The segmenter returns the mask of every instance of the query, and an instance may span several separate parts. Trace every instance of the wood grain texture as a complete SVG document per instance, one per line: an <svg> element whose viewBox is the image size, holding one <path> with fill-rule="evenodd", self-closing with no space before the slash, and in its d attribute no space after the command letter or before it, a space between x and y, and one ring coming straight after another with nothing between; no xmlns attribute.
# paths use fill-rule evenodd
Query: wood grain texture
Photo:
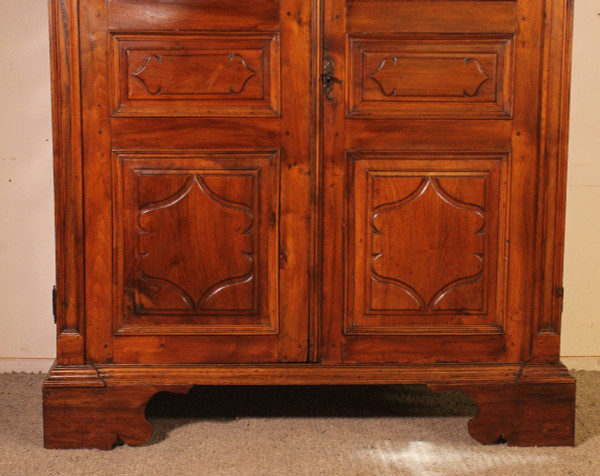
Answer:
<svg viewBox="0 0 600 476"><path fill-rule="evenodd" d="M348 31L353 32L400 33L421 33L425 32L448 33L512 33L516 31L515 16L518 0L481 1L475 0L439 0L405 1L400 2L385 0L349 0L348 5Z"/></svg>
<svg viewBox="0 0 600 476"><path fill-rule="evenodd" d="M58 319L57 362L45 383L45 443L50 447L111 447L119 438L134 445L146 441L152 430L144 418L145 403L156 391L185 391L192 384L333 384L426 383L440 390L464 390L478 403L481 412L469 427L476 440L491 444L501 436L513 445L573 444L574 381L559 362L572 0L258 0L252 3L239 0L50 0L56 205Z"/></svg>
<svg viewBox="0 0 600 476"><path fill-rule="evenodd" d="M344 238L346 227L343 217L345 208L344 199L344 189L346 179L344 149L346 128L341 127L345 120L344 99L342 86L347 82L346 73L345 36L346 28L346 3L338 1L323 2L323 55L327 55L334 66L335 77L342 83L335 84L330 94L332 101L322 100L322 116L321 133L322 145L320 161L322 165L320 181L321 214L320 231L320 243L321 265L319 270L321 287L320 294L321 336L319 357L322 364L335 364L342 361L342 346L340 341L343 333L344 289L340 273L345 267ZM324 58L321 58L320 67L324 68Z"/></svg>
<svg viewBox="0 0 600 476"><path fill-rule="evenodd" d="M533 338L532 357L534 361L557 362L560 355L560 332L564 293L563 284L564 240L566 201L567 154L568 148L570 85L571 73L571 55L574 1L548 0L546 7L546 16L544 40L545 52L543 73L545 86L542 98L540 149L542 159L539 170L543 193L539 195L538 205L540 212L538 239L538 246L543 250L540 256L540 279L543 284L538 301L539 305L536 310L536 333Z"/></svg>
<svg viewBox="0 0 600 476"><path fill-rule="evenodd" d="M81 272L84 263L82 191L80 77L78 50L78 32L76 4L69 0L57 1L49 0L51 57L52 103L54 169L56 250L56 282L57 358L60 363L78 365L84 362L85 331L84 312L84 278Z"/></svg>
<svg viewBox="0 0 600 476"><path fill-rule="evenodd" d="M109 450L122 443L134 446L145 444L153 434L153 425L144 418L147 401L158 391L168 391L182 393L187 392L191 386L169 387L140 386L134 387L122 387L82 388L44 388L44 447L49 448L73 449L78 448L92 448Z"/></svg>
<svg viewBox="0 0 600 476"><path fill-rule="evenodd" d="M111 35L113 106L115 116L200 116L265 116L278 116L280 112L281 79L280 68L280 39L278 33L263 34L253 33L170 34L119 33Z"/></svg>
<svg viewBox="0 0 600 476"><path fill-rule="evenodd" d="M76 388L87 387L104 387L105 383L100 377L97 369L91 365L75 365L61 366L57 360L52 366L44 382L44 388L67 388L71 387Z"/></svg>
<svg viewBox="0 0 600 476"><path fill-rule="evenodd" d="M154 152L114 155L114 190L121 191L115 199L114 219L115 239L120 251L117 257L118 288L115 330L118 334L215 333L277 333L279 322L277 284L279 184L279 153L196 153L191 152L175 154Z"/></svg>
<svg viewBox="0 0 600 476"><path fill-rule="evenodd" d="M80 37L87 39L80 44L82 102L82 133L83 189L88 191L82 193L84 215L85 265L82 271L85 277L85 308L86 360L96 362L106 362L112 359L112 339L108 338L112 333L112 320L107 318L113 305L113 246L110 225L112 218L112 177L110 171L112 159L110 148L111 137L110 130L110 87L106 3L93 0L78 1ZM106 336L99 340L97 336Z"/></svg>
<svg viewBox="0 0 600 476"><path fill-rule="evenodd" d="M137 446L146 442L152 434L152 425L144 419L145 406L150 397L159 391L188 392L192 383L206 385L288 385L403 384L426 383L435 391L465 391L478 405L478 415L469 422L469 431L476 440L484 444L505 440L512 446L541 446L572 445L574 441L574 380L562 365L460 365L348 366L304 365L234 366L104 366L97 369L97 378L104 386L97 388L86 387L83 378L78 381L62 369L54 367L44 385L44 417L45 447L50 448L88 448L111 449L118 441Z"/></svg>
<svg viewBox="0 0 600 476"><path fill-rule="evenodd" d="M266 31L279 29L280 21L280 8L281 0L254 0L250 3L237 0L204 0L200 2L188 0L174 2L161 0L108 0L109 26L114 30L194 30L227 30L231 31L250 30L257 30Z"/></svg>
<svg viewBox="0 0 600 476"><path fill-rule="evenodd" d="M267 1L232 11L233 2L174 3L82 0L80 7L83 41L81 46L85 147L83 153L85 174L87 319L88 357L95 362L248 362L303 361L307 360L310 281L312 188L310 144L311 111L310 94L310 8L307 0ZM220 19L228 18L235 30L235 17L246 12L250 23L238 31L218 31ZM160 16L169 31L147 31L146 27ZM251 18L259 19L268 31L255 31ZM280 54L279 40L291 46ZM200 31L208 20L211 32ZM208 333L219 337L202 339ZM282 90L288 100L280 101Z"/></svg>
<svg viewBox="0 0 600 476"><path fill-rule="evenodd" d="M288 316L286 327L281 329L278 352L280 361L291 362L305 362L308 357L308 339L311 310L312 277L315 273L312 261L314 253L311 231L314 231L314 170L311 154L312 112L315 105L311 96L311 78L314 73L312 61L311 40L311 0L281 0L281 42L290 46L282 50L282 70L285 76L282 82L282 113L280 139L283 151L281 167L282 171L280 186L285 198L281 200L280 215L280 254L279 259L280 312L282 316Z"/></svg>
<svg viewBox="0 0 600 476"><path fill-rule="evenodd" d="M533 113L538 107L539 76L528 72L537 70L541 56L534 39L540 36L544 6L534 2L367 2L359 0L347 4L339 0L325 15L326 52L335 62L341 91L324 105L325 131L333 130L322 160L332 164L324 169L323 199L333 205L324 214L324 235L333 243L324 245L324 315L344 320L341 331L337 326L325 340L334 361L353 362L454 361L477 359L497 361L524 361L529 350L527 338L536 291L525 291L535 279L530 257L535 254L536 219L537 121ZM442 211L453 192L445 193L446 201L437 199L432 182L437 174L446 174L444 154L449 154L457 176L479 170L486 180L487 199L480 203L479 229L475 224L477 200L464 198L473 211L464 211L465 221ZM489 95L500 101L502 113L487 120L473 119L480 104L470 103L468 117L455 108L458 100L487 93L483 89L491 80L464 87L462 99L454 97L459 70L466 82L469 69L454 70L452 80L445 83L440 78L450 59L462 56L462 65L454 62L452 68L465 67L465 57L479 58L480 66L497 74L497 92ZM458 301L447 308L446 317L436 316L434 301L453 284L465 284L456 288ZM505 158L501 174L482 158L476 166L468 158L477 151ZM444 93L442 109L431 106L435 114L448 115L452 120L425 120L428 101L441 101ZM368 116L354 117L354 106L373 103ZM346 292L335 294L340 269L345 269ZM426 79L429 66L424 59L446 62L431 69L441 76ZM357 166L350 157L373 154L382 156ZM379 187L388 197L377 205L372 197ZM395 209L377 217L376 206L386 206ZM416 158L430 154L426 171ZM406 116L392 108L402 107L406 98ZM411 189L407 180L412 174L417 181ZM520 59L517 69L512 67L513 56ZM454 277L443 274L446 264ZM470 258L481 261L469 266ZM417 335L431 335L430 341Z"/></svg>
<svg viewBox="0 0 600 476"><path fill-rule="evenodd" d="M378 384L440 384L447 383L479 385L488 384L511 384L519 382L541 384L569 384L574 381L563 364L515 364L465 363L459 364L413 363L393 365L364 364L358 365L331 365L316 363L312 364L275 364L257 365L249 364L185 365L109 365L95 366L99 378L108 386L130 386L152 381L158 385L179 385L185 383L192 383L200 385L307 385ZM56 374L62 379L65 372L57 366L50 375Z"/></svg>
<svg viewBox="0 0 600 476"><path fill-rule="evenodd" d="M573 446L575 442L575 380L566 376L559 382L536 383L532 376L527 376L527 366L522 375L512 384L495 384L475 386L469 385L435 385L429 386L435 391L461 390L467 393L477 404L477 414L468 424L469 432L473 438L483 444L492 444L505 441L509 446Z"/></svg>
<svg viewBox="0 0 600 476"><path fill-rule="evenodd" d="M454 155L406 153L349 153L350 168L348 182L348 223L352 225L348 236L347 297L347 313L344 331L348 334L486 333L502 333L504 326L502 294L505 287L504 256L504 238L506 234L506 184L508 156L458 154Z"/></svg>
<svg viewBox="0 0 600 476"><path fill-rule="evenodd" d="M171 149L178 150L200 149L215 151L220 149L231 150L271 150L281 139L279 121L254 118L171 118L167 120L155 117L126 118L122 117L112 117L111 122L111 137L114 150L167 150Z"/></svg>
<svg viewBox="0 0 600 476"><path fill-rule="evenodd" d="M538 180L538 169L541 158L539 154L538 143L540 136L539 122L540 94L543 84L538 70L543 61L543 52L537 45L542 37L545 5L541 2L525 1L518 1L516 19L519 31L514 43L519 59L520 71L536 71L535 76L515 73L515 111L521 111L514 114L512 133L512 158L510 183L511 211L509 222L510 232L508 242L510 257L507 263L510 290L507 296L507 327L513 330L507 334L507 359L527 361L531 354L531 337L537 290L540 284L540 277L536 272L533 258L538 251L536 245L537 223L539 215L536 201L539 189L542 185Z"/></svg>
<svg viewBox="0 0 600 476"><path fill-rule="evenodd" d="M469 35L448 37L422 34L408 37L402 35L372 36L362 35L350 36L348 40L349 57L347 114L351 116L383 117L490 118L508 118L512 117L513 87L513 35L493 39L483 36L479 38Z"/></svg>

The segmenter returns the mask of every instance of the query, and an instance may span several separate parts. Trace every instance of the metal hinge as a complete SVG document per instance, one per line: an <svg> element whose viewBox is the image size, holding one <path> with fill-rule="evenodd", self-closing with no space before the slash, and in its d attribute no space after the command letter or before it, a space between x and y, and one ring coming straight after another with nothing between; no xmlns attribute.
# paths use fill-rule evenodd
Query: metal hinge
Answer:
<svg viewBox="0 0 600 476"><path fill-rule="evenodd" d="M57 321L57 293L56 286L53 286L52 291L52 310L54 322L56 325Z"/></svg>
<svg viewBox="0 0 600 476"><path fill-rule="evenodd" d="M556 288L555 292L556 296L560 301L560 310L558 311L561 315L563 313L564 305L564 287L560 287Z"/></svg>

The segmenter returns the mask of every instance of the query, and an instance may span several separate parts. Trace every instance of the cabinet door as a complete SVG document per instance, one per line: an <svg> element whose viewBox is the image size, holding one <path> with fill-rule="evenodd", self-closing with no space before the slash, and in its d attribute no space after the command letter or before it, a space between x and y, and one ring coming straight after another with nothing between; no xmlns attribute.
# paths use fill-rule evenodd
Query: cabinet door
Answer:
<svg viewBox="0 0 600 476"><path fill-rule="evenodd" d="M161 0L81 0L79 8L82 101L85 232L86 354L90 362L139 363L270 362L307 360L309 284L312 224L310 131L310 12L307 0L214 0L165 2Z"/></svg>
<svg viewBox="0 0 600 476"><path fill-rule="evenodd" d="M508 0L496 1L464 0L334 0L324 3L324 66L336 76L324 105L324 171L323 314L324 320L322 354L324 362L420 362L521 361L528 355L535 300L536 233L541 51L544 2Z"/></svg>

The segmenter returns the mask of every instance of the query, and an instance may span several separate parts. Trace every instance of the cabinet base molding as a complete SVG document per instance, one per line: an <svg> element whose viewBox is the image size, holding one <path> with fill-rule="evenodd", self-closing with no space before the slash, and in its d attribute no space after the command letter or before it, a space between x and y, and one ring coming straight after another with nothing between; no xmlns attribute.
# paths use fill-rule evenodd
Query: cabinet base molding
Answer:
<svg viewBox="0 0 600 476"><path fill-rule="evenodd" d="M523 383L519 382L511 384L459 385L437 385L429 386L435 391L457 390L466 392L477 405L477 414L468 424L469 433L477 441L483 444L506 443L510 446L573 446L575 437L575 383Z"/></svg>
<svg viewBox="0 0 600 476"><path fill-rule="evenodd" d="M478 406L477 414L469 423L469 431L475 440L487 445L505 441L512 446L557 446L574 445L575 398L575 380L562 364L442 364L368 365L343 365L294 364L290 365L144 365L53 366L44 384L44 443L47 448L87 448L110 449L121 442L134 446L146 443L153 434L152 424L145 419L146 404L153 395L159 392L187 393L193 385L287 385L426 384L434 391L465 391Z"/></svg>
<svg viewBox="0 0 600 476"><path fill-rule="evenodd" d="M146 404L153 395L161 391L176 392L187 392L192 386L173 387L165 386L139 385L135 386L103 387L45 387L43 394L44 418L44 447L56 449L92 448L109 450L121 443L136 446L146 443L153 434L153 426L145 417Z"/></svg>

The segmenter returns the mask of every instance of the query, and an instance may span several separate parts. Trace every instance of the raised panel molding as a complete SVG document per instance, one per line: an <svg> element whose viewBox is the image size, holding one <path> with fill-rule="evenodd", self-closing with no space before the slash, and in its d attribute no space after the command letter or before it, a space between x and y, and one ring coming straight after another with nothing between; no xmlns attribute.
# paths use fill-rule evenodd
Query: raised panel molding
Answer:
<svg viewBox="0 0 600 476"><path fill-rule="evenodd" d="M387 97L411 96L415 95L439 97L474 97L478 95L482 87L491 77L484 69L478 59L465 57L446 58L442 57L427 57L423 58L397 55L385 57L378 66L376 70L368 75L379 87L381 94ZM410 83L405 82L408 76Z"/></svg>
<svg viewBox="0 0 600 476"><path fill-rule="evenodd" d="M115 315L115 331L120 334L276 333L277 329L277 224L278 192L277 153L157 153L119 152L115 154L114 179L116 192L114 217L116 236L119 284Z"/></svg>
<svg viewBox="0 0 600 476"><path fill-rule="evenodd" d="M147 54L139 70L130 75L141 82L147 94L167 96L184 95L196 96L205 95L241 94L250 80L257 76L256 71L249 67L246 58L238 53L214 53L193 52L184 54L171 53L163 54ZM189 70L193 70L195 74L182 78ZM134 96L134 88L129 88L129 98Z"/></svg>
<svg viewBox="0 0 600 476"><path fill-rule="evenodd" d="M184 180L183 185L174 193L160 200L147 203L140 206L138 215L140 251L137 261L137 294L139 301L133 300L135 314L175 312L198 313L208 310L219 311L237 311L256 312L253 281L256 275L254 249L256 244L252 238L256 233L255 226L256 204L236 202L216 193L207 183L211 177L220 179L232 187L239 186L246 187L253 192L259 178L259 170L249 170L240 174L207 172L195 173L168 174L176 183ZM208 245L212 237L217 244L220 237L224 246L231 245L227 250L229 257L236 257L235 266L223 266L220 270L217 263L212 263L210 276L201 276L205 263L212 257L203 255L199 263L193 263L193 248L182 252L180 240L182 236L199 241L196 246ZM238 286L250 283L247 290L230 302L227 309L214 304L215 297L234 286ZM188 283L194 290L161 275L168 273L176 275L182 274L187 275L192 273L196 279ZM165 299L166 306L160 304L161 292L152 292L153 288L163 288L175 294L177 299L172 308L167 307L170 299ZM137 171L138 186L147 178L165 179L153 171ZM194 217L189 215L199 209L206 218L192 230ZM230 227L232 232L226 237L215 231L216 227L226 229ZM235 276L228 276L228 267L236 268ZM161 249L154 241L163 244L170 243L174 245ZM163 266L164 262L175 263L178 269ZM181 225L176 229L170 229L169 224L175 221ZM153 266L151 262L156 254L160 261ZM162 242L158 235L169 237ZM155 271L150 275L147 268L151 268ZM225 223L219 223L221 218Z"/></svg>
<svg viewBox="0 0 600 476"><path fill-rule="evenodd" d="M371 203L369 210L371 249L370 268L371 292L368 313L387 311L399 312L416 310L420 312L451 311L485 312L483 287L479 285L484 278L486 212L484 208L487 175L422 176L404 176L391 173L379 173L366 171L370 187ZM427 281L413 285L409 284L415 266L394 269L396 255L410 249L415 250L415 257L424 261L416 265L426 270ZM421 216L426 216L432 214L431 222L420 224L428 231L422 235L418 233L408 233L403 243L397 243L393 238L394 230ZM390 181L390 186L417 185L410 193L391 202L378 204L375 200L375 194L385 188ZM406 307L402 303L402 296L397 306L385 306L386 296L377 297L377 288L382 286L400 290L413 300ZM461 187L458 182L463 182L476 192L468 196L476 203L469 203L450 194L442 184L445 180L450 186ZM440 251L445 247L454 247L451 266L446 262L443 274L439 268L445 260L433 253L419 258L418 251L424 249ZM469 286L478 288L463 295L462 299L451 301L451 294ZM407 276L393 276L399 272L407 271ZM435 233L442 228L446 233Z"/></svg>
<svg viewBox="0 0 600 476"><path fill-rule="evenodd" d="M154 392L187 392L191 385L427 384L435 391L465 391L478 405L477 417L469 423L469 431L480 443L525 446L574 445L575 428L575 380L559 361L562 271L573 0L50 0L57 241L57 360L44 383L44 445L49 448L111 448L122 443L141 445L153 434L143 409ZM331 94L321 94L324 49L332 61ZM180 291L142 281L139 271L174 284ZM352 49L351 41L362 41L365 47Z"/></svg>
<svg viewBox="0 0 600 476"><path fill-rule="evenodd" d="M504 328L502 294L505 273L503 244L506 231L506 187L508 160L507 155L458 153L452 154L350 152L349 157L350 170L348 223L347 312L344 331L348 334L382 334L499 333Z"/></svg>
<svg viewBox="0 0 600 476"><path fill-rule="evenodd" d="M388 117L409 117L418 116L478 118L512 118L513 86L512 59L512 37L493 38L424 36L412 38L388 36L380 38L376 37L350 36L349 41L349 98L347 114L351 116Z"/></svg>
<svg viewBox="0 0 600 476"><path fill-rule="evenodd" d="M280 62L279 37L277 33L264 34L226 33L165 35L138 33L115 33L111 36L113 61L113 115L121 116L278 116L280 97Z"/></svg>

